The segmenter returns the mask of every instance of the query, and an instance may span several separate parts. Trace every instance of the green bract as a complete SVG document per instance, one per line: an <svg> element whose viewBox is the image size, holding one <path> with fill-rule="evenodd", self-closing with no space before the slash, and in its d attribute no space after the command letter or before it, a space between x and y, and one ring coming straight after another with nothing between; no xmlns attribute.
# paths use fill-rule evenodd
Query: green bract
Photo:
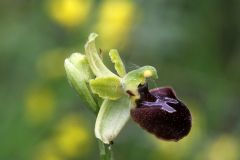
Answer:
<svg viewBox="0 0 240 160"><path fill-rule="evenodd" d="M70 83L76 90L84 101L86 101L89 107L95 112L97 112L97 117L95 125L95 134L98 139L107 144L114 140L124 126L128 120L130 116L130 109L135 106L135 100L139 98L139 94L137 90L139 84L145 84L146 78L151 77L157 78L157 73L155 68L151 66L145 66L127 73L126 72L125 67L119 55L117 50L114 49L110 50L109 55L114 65L117 74L114 73L107 68L104 64L102 60L97 51L95 44L95 40L98 35L96 33L92 33L89 37L87 42L85 45L85 56L79 53L75 53L65 60L65 67L68 79ZM98 104L93 96L97 96L103 100L102 104ZM131 96L127 95L131 92ZM91 90L90 92L89 87Z"/></svg>
<svg viewBox="0 0 240 160"><path fill-rule="evenodd" d="M65 59L64 66L67 74L68 80L71 85L77 92L80 96L88 105L93 112L97 112L99 108L98 108L97 104L94 99L89 89L87 84L89 79L93 77L94 77L90 69L87 61L85 55L83 55L79 53L73 53L69 58Z"/></svg>

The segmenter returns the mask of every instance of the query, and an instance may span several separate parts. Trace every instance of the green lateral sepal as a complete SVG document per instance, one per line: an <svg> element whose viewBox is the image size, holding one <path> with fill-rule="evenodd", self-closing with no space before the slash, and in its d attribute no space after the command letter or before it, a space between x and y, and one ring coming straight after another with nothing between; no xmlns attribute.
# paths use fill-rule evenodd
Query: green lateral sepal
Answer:
<svg viewBox="0 0 240 160"><path fill-rule="evenodd" d="M113 76L111 77L98 77L95 79L90 80L90 86L93 93L98 94L98 96L104 99L106 99L106 98L111 100L115 100L123 96L124 92L121 85L120 78Z"/></svg>

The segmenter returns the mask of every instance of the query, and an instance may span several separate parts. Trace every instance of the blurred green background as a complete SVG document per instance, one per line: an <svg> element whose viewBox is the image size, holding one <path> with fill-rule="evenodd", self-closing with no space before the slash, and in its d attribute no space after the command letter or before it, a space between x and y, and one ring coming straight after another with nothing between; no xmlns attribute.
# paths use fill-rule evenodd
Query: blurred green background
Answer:
<svg viewBox="0 0 240 160"><path fill-rule="evenodd" d="M114 153L116 160L156 160L160 159L169 160L235 160L240 159L240 82L240 0L214 0L210 1L168 0L137 1L89 0L0 0L0 7L0 146L0 160L87 160L98 159L98 152L97 143L94 137L94 125L95 117L84 105L76 93L67 82L63 66L64 59L74 52L84 52L84 45L90 32L96 32L100 35L96 44L103 51L103 55L106 59L106 64L111 65L107 55L110 48L117 48L125 61L128 71L144 65L151 65L157 68L160 79L150 82L152 87L168 85L174 87L179 97L187 104L193 115L193 127L190 135L178 142L166 142L157 139L143 130L130 120L114 143Z"/></svg>

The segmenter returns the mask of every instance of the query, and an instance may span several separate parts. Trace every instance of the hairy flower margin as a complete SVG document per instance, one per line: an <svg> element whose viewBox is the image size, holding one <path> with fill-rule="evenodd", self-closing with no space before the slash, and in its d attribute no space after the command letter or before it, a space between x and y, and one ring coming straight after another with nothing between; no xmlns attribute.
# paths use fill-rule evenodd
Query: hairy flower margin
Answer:
<svg viewBox="0 0 240 160"><path fill-rule="evenodd" d="M97 51L95 44L95 40L98 35L95 33L91 33L85 46L85 54L77 53L73 53L70 57L66 59L64 64L69 82L72 86L86 103L89 108L97 115L95 126L95 136L106 144L110 144L117 136L130 118L130 112L134 121L149 132L154 134L158 137L164 139L177 141L189 133L191 126L191 116L189 111L185 105L175 97L175 93L171 90L160 89L148 92L148 87L143 87L147 84L146 79L150 77L157 78L157 72L155 68L151 66L145 66L129 72L127 73L124 65L116 49L110 50L109 55L117 73L114 73L105 66Z"/></svg>

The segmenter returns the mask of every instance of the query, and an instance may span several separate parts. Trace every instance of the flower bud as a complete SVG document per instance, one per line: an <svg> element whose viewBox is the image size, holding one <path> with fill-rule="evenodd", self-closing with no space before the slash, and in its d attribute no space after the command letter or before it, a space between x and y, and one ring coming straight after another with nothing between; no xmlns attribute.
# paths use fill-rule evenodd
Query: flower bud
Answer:
<svg viewBox="0 0 240 160"><path fill-rule="evenodd" d="M160 88L156 88L149 91L146 84L138 86L138 91L140 95L140 99L136 101L137 108L131 109L131 116L135 122L139 124L140 126L156 136L161 139L168 140L177 141L181 139L189 133L191 128L191 116L190 112L184 103L181 102L176 96L173 89L166 87Z"/></svg>

